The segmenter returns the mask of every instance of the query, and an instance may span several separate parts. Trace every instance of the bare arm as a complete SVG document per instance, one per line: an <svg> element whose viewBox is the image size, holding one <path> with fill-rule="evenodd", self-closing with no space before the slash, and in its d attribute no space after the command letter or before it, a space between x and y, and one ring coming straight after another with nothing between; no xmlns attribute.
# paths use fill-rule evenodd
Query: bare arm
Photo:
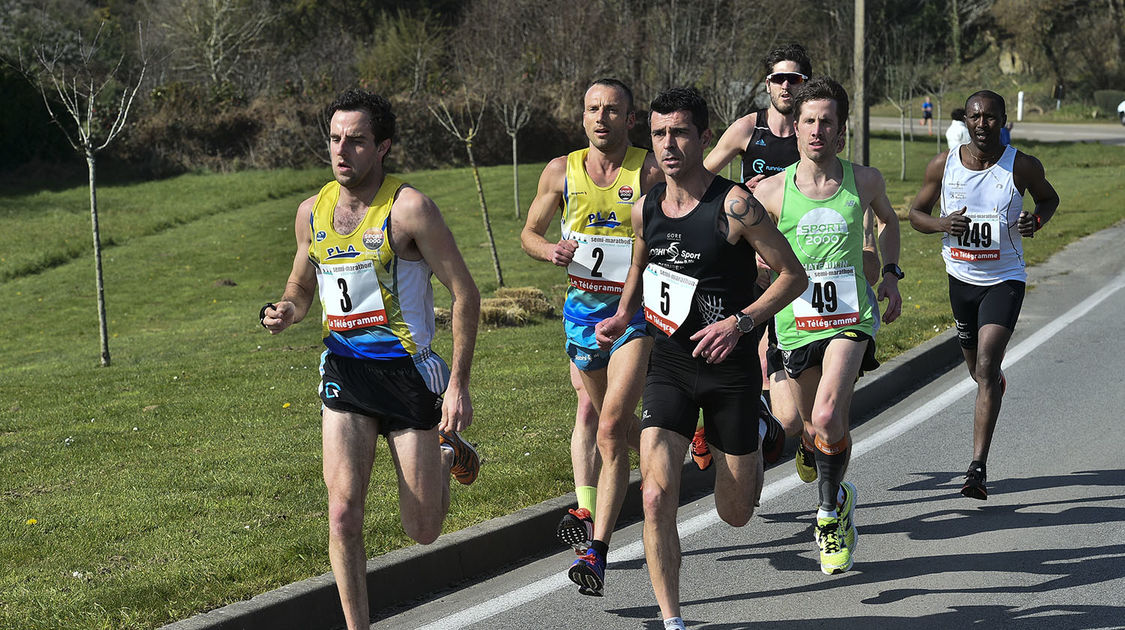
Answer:
<svg viewBox="0 0 1125 630"><path fill-rule="evenodd" d="M1022 153L1017 153L1017 161L1014 167L1014 175L1017 188L1022 192L1025 188L1031 192L1035 205L1032 213L1021 212L1017 225L1022 237L1033 237L1035 232L1048 222L1053 216L1056 211L1060 201L1056 191L1046 178L1042 164L1035 157Z"/></svg>
<svg viewBox="0 0 1125 630"><path fill-rule="evenodd" d="M747 241L778 276L759 298L740 310L743 314L748 315L757 323L765 321L802 293L807 285L807 275L788 243L774 225L762 204L742 189L735 187L728 193L725 208L729 231L728 240L735 243L738 239ZM709 363L719 363L729 355L743 334L737 330L737 317L733 316L707 326L693 334L691 339L698 342L692 356L704 356ZM743 270L747 273L753 273L757 270Z"/></svg>
<svg viewBox="0 0 1125 630"><path fill-rule="evenodd" d="M932 217L933 209L940 198L942 182L948 151L939 154L927 165L922 186L912 203L909 213L909 219L913 228L922 233L946 232L956 237L965 232L970 220L964 216L966 209L964 207L945 217Z"/></svg>
<svg viewBox="0 0 1125 630"><path fill-rule="evenodd" d="M443 401L440 429L446 431L462 431L471 424L473 411L469 391L470 372L478 329L480 310L480 297L478 289L467 267L452 235L439 210L432 200L413 188L403 187L391 211L398 214L395 227L401 228L402 237L412 239L422 257L429 265L438 279L450 292L452 299L452 329L453 345L451 361L451 376Z"/></svg>
<svg viewBox="0 0 1125 630"><path fill-rule="evenodd" d="M296 214L294 231L297 245L292 267L283 295L273 307L264 309L262 323L271 334L278 334L289 326L302 320L310 309L316 288L316 280L315 269L309 259L309 248L311 241L311 230L310 219L316 196L312 196L301 203Z"/></svg>
<svg viewBox="0 0 1125 630"><path fill-rule="evenodd" d="M654 185L665 181L665 177L663 172L659 167L654 153L649 151L646 156L642 169L641 176L641 195L646 194ZM634 229L635 233L638 230Z"/></svg>
<svg viewBox="0 0 1125 630"><path fill-rule="evenodd" d="M885 182L880 172L876 169L863 167L858 171L861 196L866 198L878 224L879 232L879 248L884 264L898 264L900 255L900 237L899 222L886 194ZM898 278L892 273L883 274L877 292L878 301L889 300L882 318L885 323L892 323L901 313L901 297L898 287Z"/></svg>
<svg viewBox="0 0 1125 630"><path fill-rule="evenodd" d="M878 243L876 239L875 225L876 221L873 211L869 207L865 209L863 223L864 230L863 253L863 272L868 284L874 287L879 281L881 266L878 250Z"/></svg>
<svg viewBox="0 0 1125 630"><path fill-rule="evenodd" d="M528 255L537 260L546 261L559 266L567 266L572 260L577 244L574 240L562 239L557 243L551 243L544 236L551 222L562 205L566 172L566 156L555 159L548 163L540 177L536 196L529 208L526 222L521 234L521 247Z"/></svg>
<svg viewBox="0 0 1125 630"><path fill-rule="evenodd" d="M718 173L732 161L734 157L743 151L753 132L757 113L752 113L738 119L729 127L725 130L715 147L704 159L704 165L711 173Z"/></svg>

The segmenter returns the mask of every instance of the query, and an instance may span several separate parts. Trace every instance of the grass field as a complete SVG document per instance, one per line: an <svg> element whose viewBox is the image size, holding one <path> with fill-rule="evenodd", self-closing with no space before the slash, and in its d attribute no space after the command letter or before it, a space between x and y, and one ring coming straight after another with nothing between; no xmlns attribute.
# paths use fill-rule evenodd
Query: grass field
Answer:
<svg viewBox="0 0 1125 630"><path fill-rule="evenodd" d="M318 314L274 338L257 325L258 307L279 294L292 262L294 208L330 176L325 169L213 175L196 175L100 190L112 368L98 368L98 346L87 193L84 188L0 197L0 291L6 305L0 313L0 586L0 628L151 628L329 570L326 548L326 500L321 479L316 367L320 349ZM573 409L559 319L543 319L523 328L481 329L472 381L477 420L466 436L478 444L485 464L474 486L454 488L447 532L571 491L568 439ZM1114 146L1025 144L1044 164L1063 201L1057 218L1025 248L1032 264L1081 236L1125 217L1125 152ZM880 332L880 357L892 356L950 326L937 235L920 236L903 223L904 317ZM407 179L436 200L446 216L486 297L496 288L469 171L409 173ZM540 287L557 300L562 295L562 270L529 260L519 249L520 222L512 216L510 167L493 167L482 170L507 285ZM372 556L409 544L398 523L394 480L385 446L380 444L367 513L368 551ZM933 145L921 140L909 147L908 182L888 181L891 202L900 207L916 190ZM872 144L872 161L890 175L898 172L898 143L881 138ZM533 193L541 164L521 168L524 208ZM437 349L448 357L449 335L442 332Z"/></svg>

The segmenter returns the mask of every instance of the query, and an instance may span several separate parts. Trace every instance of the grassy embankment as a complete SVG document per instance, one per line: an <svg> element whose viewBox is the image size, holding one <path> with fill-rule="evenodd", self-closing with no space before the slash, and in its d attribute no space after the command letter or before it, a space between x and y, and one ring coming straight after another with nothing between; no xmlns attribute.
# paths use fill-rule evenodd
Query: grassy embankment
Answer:
<svg viewBox="0 0 1125 630"><path fill-rule="evenodd" d="M318 313L280 336L270 337L256 323L259 306L279 294L291 264L293 212L329 175L322 170L182 176L171 180L100 189L112 368L98 368L97 328L86 189L0 197L0 289L6 305L0 313L0 586L0 628L150 628L327 571L325 511L315 390L319 340ZM486 464L475 486L455 487L447 532L571 491L568 449L572 404L559 319L541 319L523 328L481 329L473 382L476 422L466 435L478 444ZM1064 200L1059 216L1026 247L1031 263L1125 216L1125 152L1115 146L1026 145L1041 159ZM919 236L903 222L904 317L880 333L880 357L892 356L950 326L937 236ZM410 173L408 179L440 204L486 297L496 288L470 175L466 170ZM510 168L494 167L482 171L507 285L542 287L556 302L562 291L562 270L531 261L518 249L520 222L512 218ZM397 521L394 480L385 446L380 444L367 513L368 550L372 556L409 544ZM933 145L921 140L910 146L908 182L889 181L890 199L899 207L915 192ZM872 160L887 173L897 173L898 143L876 139ZM520 169L525 208L542 164ZM448 356L449 335L443 332L437 349Z"/></svg>

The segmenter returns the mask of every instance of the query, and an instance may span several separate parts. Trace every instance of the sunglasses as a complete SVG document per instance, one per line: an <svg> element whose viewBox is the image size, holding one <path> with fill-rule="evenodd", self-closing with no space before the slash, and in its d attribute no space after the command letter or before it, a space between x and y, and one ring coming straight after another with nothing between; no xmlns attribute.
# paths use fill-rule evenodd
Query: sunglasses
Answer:
<svg viewBox="0 0 1125 630"><path fill-rule="evenodd" d="M781 85L787 81L791 85L798 85L806 81L809 77L801 73L791 72L776 72L767 75L766 80L777 85Z"/></svg>

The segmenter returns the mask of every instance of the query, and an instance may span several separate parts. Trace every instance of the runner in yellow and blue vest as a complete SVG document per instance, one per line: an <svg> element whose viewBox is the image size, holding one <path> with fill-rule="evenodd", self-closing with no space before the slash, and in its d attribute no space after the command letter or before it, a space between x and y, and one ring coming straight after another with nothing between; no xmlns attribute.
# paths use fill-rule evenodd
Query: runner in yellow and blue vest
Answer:
<svg viewBox="0 0 1125 630"><path fill-rule="evenodd" d="M802 469L802 457L796 458L802 479L818 481L819 505L815 538L820 550L822 572L830 574L849 570L857 533L854 525L855 487L843 479L850 456L849 411L855 380L862 371L875 368L873 335L875 311L863 272L864 210L870 207L878 224L884 265L876 300L889 299L882 321L888 324L900 315L901 301L896 282L904 276L897 264L899 253L898 220L886 196L884 178L876 169L852 164L836 156L840 140L846 129L848 98L845 89L828 77L818 77L802 85L795 95L796 129L801 160L785 170L784 177L765 178L754 193L776 222L810 277L805 293L775 316L778 343L783 355L783 365L796 390L798 409L804 425L803 447L814 455L812 475Z"/></svg>
<svg viewBox="0 0 1125 630"><path fill-rule="evenodd" d="M571 362L571 380L579 394L579 406L570 445L578 506L563 516L555 530L560 541L573 547L579 556L574 565L604 569L604 559L625 492L629 474L628 447L637 448L639 427L634 411L639 400L651 342L639 309L634 315L632 330L610 349L600 351L594 335L595 324L616 312L631 260L633 236L630 208L661 176L651 153L629 145L628 131L635 123L632 92L616 78L595 81L584 95L583 124L589 146L553 160L544 169L521 236L522 248L533 258L567 268L569 283L564 309L566 350ZM583 594L600 595L601 585L582 580L581 573L568 572ZM556 242L547 241L545 235L561 210L561 238Z"/></svg>
<svg viewBox="0 0 1125 630"><path fill-rule="evenodd" d="M364 505L379 435L386 439L394 456L403 529L413 539L426 545L438 537L449 505L449 475L466 485L475 481L480 461L473 447L458 434L472 423L472 406L468 386L479 315L479 294L447 225L432 200L384 171L383 161L392 144L396 119L386 99L354 88L341 94L329 108L329 154L335 179L299 205L295 225L297 250L283 296L259 310L260 324L275 335L307 316L318 285L326 350L322 357L320 386L324 476L329 502L329 555L348 630L367 629L370 620L364 540ZM452 358L449 366L428 346L435 332L431 278L435 274L452 296Z"/></svg>

